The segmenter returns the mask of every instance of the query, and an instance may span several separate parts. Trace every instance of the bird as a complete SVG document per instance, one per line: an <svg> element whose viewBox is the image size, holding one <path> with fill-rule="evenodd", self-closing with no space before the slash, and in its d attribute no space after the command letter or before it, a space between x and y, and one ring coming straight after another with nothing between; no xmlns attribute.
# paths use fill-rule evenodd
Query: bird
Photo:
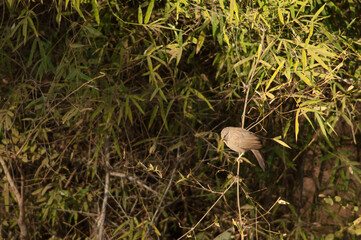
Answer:
<svg viewBox="0 0 361 240"><path fill-rule="evenodd" d="M266 165L262 155L259 150L262 148L262 144L260 138L255 134L243 128L239 127L225 127L221 132L221 140L224 141L227 146L232 150L239 153L239 155L243 154L248 151L251 150L257 159L258 162L263 171L266 171Z"/></svg>

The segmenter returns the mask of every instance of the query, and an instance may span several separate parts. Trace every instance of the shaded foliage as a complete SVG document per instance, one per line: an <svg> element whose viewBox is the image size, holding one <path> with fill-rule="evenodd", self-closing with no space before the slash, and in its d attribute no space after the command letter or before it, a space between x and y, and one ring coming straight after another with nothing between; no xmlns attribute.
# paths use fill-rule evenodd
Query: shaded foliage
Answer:
<svg viewBox="0 0 361 240"><path fill-rule="evenodd" d="M7 176L2 178L1 237L8 239L21 236L21 221L16 221L23 210L29 238L94 239L97 235L97 227L104 195L105 175L111 174L104 230L106 238L176 239L188 233L192 238L211 239L220 234L227 240L232 236L283 239L336 237L353 238L360 234L360 152L360 78L361 74L359 40L360 33L359 6L347 0L341 3L312 1L154 1L72 1L38 2L23 0L1 3L0 82L1 105L0 122L2 173ZM220 130L226 126L240 126L242 123L265 138L263 153L271 170L265 173L245 161L241 164L240 209L244 225L240 225L237 201L235 156L220 143ZM12 178L22 198L17 197L11 185ZM110 139L110 157L105 150L108 135ZM24 202L24 210L19 206L20 198ZM245 154L253 162L253 156Z"/></svg>

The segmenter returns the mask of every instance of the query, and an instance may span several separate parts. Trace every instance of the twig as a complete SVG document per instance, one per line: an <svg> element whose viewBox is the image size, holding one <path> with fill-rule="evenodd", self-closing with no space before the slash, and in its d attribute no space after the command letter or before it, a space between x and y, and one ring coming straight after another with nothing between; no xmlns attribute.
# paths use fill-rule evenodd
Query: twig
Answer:
<svg viewBox="0 0 361 240"><path fill-rule="evenodd" d="M109 166L110 149L110 145L109 136L106 136L105 139L105 167L106 173L105 177L104 196L101 213L97 224L98 232L98 240L102 240L103 238L104 229L104 225L106 213L106 209L107 201L109 193L109 187L110 173L109 169L110 165Z"/></svg>
<svg viewBox="0 0 361 240"><path fill-rule="evenodd" d="M309 146L315 141L318 136L319 132L319 128L314 134L311 140L302 150L298 152L296 156L290 161L293 162L307 149L308 149ZM285 167L282 173L278 178L275 183L277 184L284 176L286 173L287 168L286 167L286 163L284 162Z"/></svg>
<svg viewBox="0 0 361 240"><path fill-rule="evenodd" d="M149 191L158 196L159 194L154 190L150 187L148 186L140 180L139 180L135 177L130 176L123 173L113 172L111 172L110 175L113 176L119 177L121 178L125 178L135 183Z"/></svg>
<svg viewBox="0 0 361 240"><path fill-rule="evenodd" d="M20 239L23 240L27 239L28 232L27 229L25 222L25 218L24 197L24 179L22 171L21 174L21 192L19 192L11 175L10 174L9 170L4 160L0 154L0 161L3 168L6 176L10 185L10 187L17 201L19 208L19 216L16 220L20 230ZM5 141L7 136L5 133ZM16 159L15 155L13 159ZM7 150L7 145L6 148Z"/></svg>
<svg viewBox="0 0 361 240"><path fill-rule="evenodd" d="M174 178L175 174L176 171L179 165L182 161L184 159L178 158L177 161L176 165L173 170L172 173L171 177L166 189L163 194L161 199L155 212L152 218L150 225L153 225L157 217L160 210L162 204L166 195L169 190ZM148 232L149 230L149 226L147 230Z"/></svg>
<svg viewBox="0 0 361 240"><path fill-rule="evenodd" d="M60 212L64 212L73 214L75 213L81 215L83 215L87 217L98 217L99 215L98 213L84 212L84 211L69 209L53 208L49 207L46 209L53 210ZM27 208L34 209L43 209L43 207L35 206L27 206Z"/></svg>
<svg viewBox="0 0 361 240"><path fill-rule="evenodd" d="M106 75L103 73L101 73L101 75L91 79L88 81L84 83L72 92L66 96L59 102L49 109L48 112L39 123L35 126L26 139L23 144L17 152L15 156L18 156L22 150L27 144L29 141L31 137L35 132L38 127L44 122L46 121L46 117L51 114L52 110L56 108L58 106L68 98L72 95L78 91L86 85L95 80L104 76Z"/></svg>
<svg viewBox="0 0 361 240"><path fill-rule="evenodd" d="M243 154L242 152L237 159L237 173L236 177L237 183L237 205L239 217L240 224L241 230L242 228L244 223L243 222L241 213L240 196L240 173L239 175L240 169L241 158Z"/></svg>
<svg viewBox="0 0 361 240"><path fill-rule="evenodd" d="M265 29L261 37L261 42L259 48L260 48L258 54L256 61L257 62L253 62L251 71L250 75L251 74L248 80L246 92L246 97L245 97L243 113L242 118L242 128L244 128L245 120L245 116L248 103L248 99L249 95L250 87L253 81L253 79L256 73L256 68L258 64L263 51L264 40L265 36Z"/></svg>
<svg viewBox="0 0 361 240"><path fill-rule="evenodd" d="M251 84L252 84L254 77L256 73L256 68L260 60L261 56L263 52L263 48L265 35L265 31L263 31L263 33L261 37L261 42L259 46L259 49L256 61L253 62L251 71L248 80L246 87L246 96L244 101L244 105L242 117L242 128L244 128L245 122L246 109L247 109L249 93ZM241 158L243 154L240 154L238 158L237 159L237 177L236 175L237 183L237 204L239 219L240 225L241 237L243 240L243 233L242 229L244 224L242 219L240 201L240 187L239 180L240 162L240 158Z"/></svg>
<svg viewBox="0 0 361 240"><path fill-rule="evenodd" d="M23 195L21 195L16 186L15 183L3 158L0 155L0 162L3 168L9 184L12 192L13 192L18 203L19 209L19 217L17 220L20 230L20 239L27 239L27 228L25 222L25 217L24 200Z"/></svg>
<svg viewBox="0 0 361 240"><path fill-rule="evenodd" d="M176 240L179 240L185 237L186 236L191 232L195 230L196 228L208 214L216 205L219 201L225 194L233 185L235 181L234 179L233 181L227 188L219 197L215 202L207 211L197 223L188 231Z"/></svg>

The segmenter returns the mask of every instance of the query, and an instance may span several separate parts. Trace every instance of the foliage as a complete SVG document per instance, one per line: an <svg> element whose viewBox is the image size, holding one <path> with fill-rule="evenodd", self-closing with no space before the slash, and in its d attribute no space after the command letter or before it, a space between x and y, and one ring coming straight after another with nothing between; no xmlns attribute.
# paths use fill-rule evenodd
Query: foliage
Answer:
<svg viewBox="0 0 361 240"><path fill-rule="evenodd" d="M359 207L361 175L358 148L360 140L360 35L359 6L351 1L336 3L329 1L222 1L72 1L36 2L27 0L15 1L6 0L1 6L0 77L1 108L0 117L0 155L4 160L0 172L4 174L2 179L1 238L19 237L21 208L6 173L6 167L24 200L25 220L30 238L92 239L96 237L98 220L104 195L105 175L111 173L104 232L108 238L151 239L173 239L188 235L200 239L231 239L231 235L270 239L353 238L360 235ZM266 137L277 139L273 142L268 140L263 151L270 170L264 173L244 161L240 170L241 182L241 200L237 202L235 157L220 143L219 131L225 126L241 124ZM110 158L106 152L106 136L110 136ZM244 225L239 224L238 202Z"/></svg>

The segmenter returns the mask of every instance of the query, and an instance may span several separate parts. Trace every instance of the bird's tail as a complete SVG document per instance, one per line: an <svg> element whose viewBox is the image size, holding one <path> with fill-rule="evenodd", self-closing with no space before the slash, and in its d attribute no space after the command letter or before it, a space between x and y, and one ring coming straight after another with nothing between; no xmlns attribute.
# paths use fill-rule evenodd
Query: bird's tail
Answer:
<svg viewBox="0 0 361 240"><path fill-rule="evenodd" d="M256 157L260 166L263 170L264 171L266 171L266 167L267 168L264 160L262 155L259 150L252 150L253 153Z"/></svg>

